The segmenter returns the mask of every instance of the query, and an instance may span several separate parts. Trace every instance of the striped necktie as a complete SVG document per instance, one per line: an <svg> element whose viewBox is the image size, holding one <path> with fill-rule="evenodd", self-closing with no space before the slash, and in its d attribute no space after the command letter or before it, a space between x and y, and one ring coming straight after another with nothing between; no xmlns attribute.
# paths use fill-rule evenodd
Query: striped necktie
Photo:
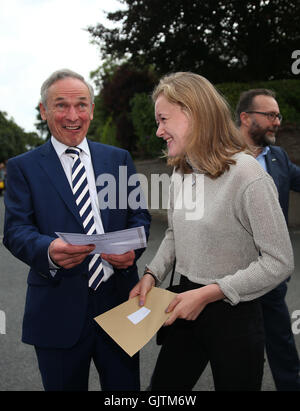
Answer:
<svg viewBox="0 0 300 411"><path fill-rule="evenodd" d="M92 208L90 195L85 167L80 158L81 149L77 147L69 147L65 152L73 158L72 171L72 190L83 226L84 230L87 235L96 234L96 230ZM99 254L95 254L90 258L89 265L89 287L96 290L102 279L104 274L102 262L101 258Z"/></svg>

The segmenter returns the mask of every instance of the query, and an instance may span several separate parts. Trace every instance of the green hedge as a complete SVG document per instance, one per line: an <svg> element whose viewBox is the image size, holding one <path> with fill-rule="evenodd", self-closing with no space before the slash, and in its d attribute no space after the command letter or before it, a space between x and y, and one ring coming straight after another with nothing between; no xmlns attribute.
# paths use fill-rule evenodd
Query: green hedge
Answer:
<svg viewBox="0 0 300 411"><path fill-rule="evenodd" d="M300 125L300 80L294 79L292 80L278 80L262 82L242 83L227 83L217 84L216 87L227 100L234 111L239 98L240 93L247 90L255 88L266 88L275 91L277 100L280 108L281 113L283 116L283 125L288 124Z"/></svg>
<svg viewBox="0 0 300 411"><path fill-rule="evenodd" d="M281 112L283 116L283 127L287 126L294 128L300 128L300 80L280 80L264 82L238 83L237 82L216 84L218 91L226 98L234 113L240 94L244 91L254 88L267 88L275 91ZM134 155L140 158L152 158L160 156L165 145L161 138L157 138L156 133L156 125L154 115L154 105L148 93L138 93L131 99L130 104L131 111L130 116L133 124L136 144L136 151ZM116 145L120 145L116 138L116 126L111 116L106 117L103 110L102 116L102 120L94 125L97 130L92 130L91 134L95 134L98 140L108 144Z"/></svg>
<svg viewBox="0 0 300 411"><path fill-rule="evenodd" d="M254 88L266 88L275 91L277 99L283 119L282 125L300 126L300 80L277 80L275 81L262 82L240 83L235 82L229 83L223 83L215 85L219 92L225 97L232 109L233 115L240 95L244 91ZM156 137L156 126L154 118L154 108L150 97L145 93L141 93L135 95L131 101L131 116L136 137L137 153L139 157L157 157L161 153L164 146L162 139Z"/></svg>

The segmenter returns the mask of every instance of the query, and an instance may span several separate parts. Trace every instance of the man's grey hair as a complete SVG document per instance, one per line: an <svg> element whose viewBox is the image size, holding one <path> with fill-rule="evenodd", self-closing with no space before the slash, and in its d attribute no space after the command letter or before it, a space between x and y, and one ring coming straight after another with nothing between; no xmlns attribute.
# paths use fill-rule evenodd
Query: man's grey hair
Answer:
<svg viewBox="0 0 300 411"><path fill-rule="evenodd" d="M92 105L94 102L94 91L92 86L87 82L85 80L83 76L71 70L67 69L63 69L56 71L50 75L50 77L43 82L41 89L41 102L45 108L47 106L48 92L48 91L52 84L59 80L67 78L72 78L77 79L83 82L88 88L91 99Z"/></svg>

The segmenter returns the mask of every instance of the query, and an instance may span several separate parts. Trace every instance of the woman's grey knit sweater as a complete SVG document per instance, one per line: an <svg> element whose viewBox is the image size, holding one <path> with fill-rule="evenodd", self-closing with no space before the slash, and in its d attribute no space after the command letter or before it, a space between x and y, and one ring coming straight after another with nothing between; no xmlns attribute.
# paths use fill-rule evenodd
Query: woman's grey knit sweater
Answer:
<svg viewBox="0 0 300 411"><path fill-rule="evenodd" d="M206 285L216 283L220 286L228 302L233 305L240 302L254 299L268 292L292 273L294 266L292 248L286 223L278 199L278 194L272 178L264 171L255 158L241 152L234 156L237 163L216 180L202 174L184 176L174 171L170 191L170 206L168 212L169 227L155 257L148 266L161 283L169 272L176 256L176 270L193 282ZM193 204L198 204L194 211L190 209ZM192 179L197 182L192 185ZM192 198L187 194L192 192Z"/></svg>

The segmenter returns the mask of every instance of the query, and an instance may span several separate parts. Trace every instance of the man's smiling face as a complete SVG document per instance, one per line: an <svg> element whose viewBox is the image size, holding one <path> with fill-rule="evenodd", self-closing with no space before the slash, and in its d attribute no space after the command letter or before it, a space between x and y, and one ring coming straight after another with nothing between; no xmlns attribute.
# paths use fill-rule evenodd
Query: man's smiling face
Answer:
<svg viewBox="0 0 300 411"><path fill-rule="evenodd" d="M57 81L49 87L47 98L47 103L46 108L41 102L40 108L42 119L47 121L49 129L55 138L67 146L75 146L79 144L87 134L90 122L93 118L94 105L92 103L88 87L78 79L69 77Z"/></svg>

